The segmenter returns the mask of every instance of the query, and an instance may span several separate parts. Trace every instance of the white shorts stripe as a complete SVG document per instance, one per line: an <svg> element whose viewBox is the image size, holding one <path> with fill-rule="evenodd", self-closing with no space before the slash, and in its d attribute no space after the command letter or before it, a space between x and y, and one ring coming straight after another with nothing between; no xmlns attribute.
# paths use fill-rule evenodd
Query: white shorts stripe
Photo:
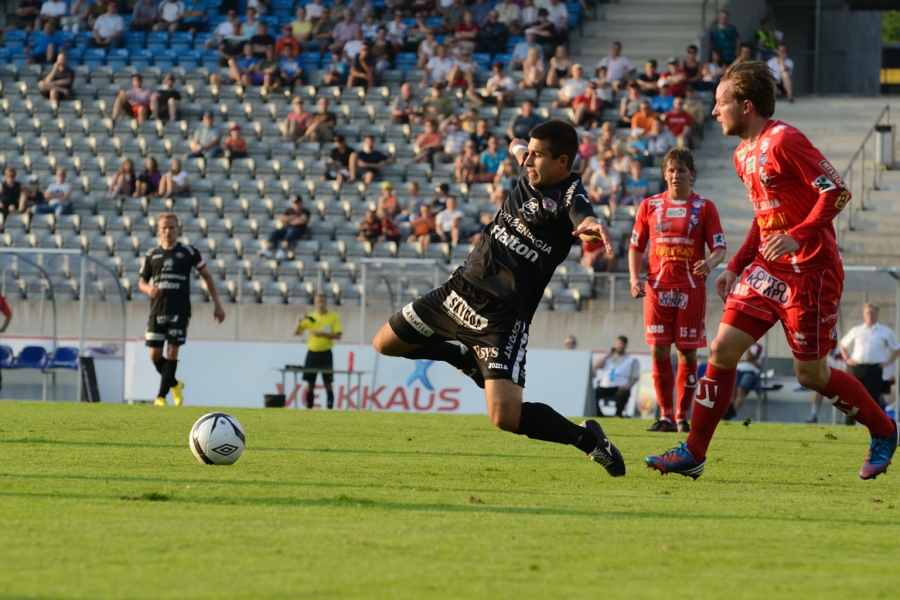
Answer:
<svg viewBox="0 0 900 600"><path fill-rule="evenodd" d="M526 349L525 348L528 336L527 332L523 332L520 338L518 350L515 361L513 366L511 379L514 383L518 383L521 368L521 364L525 356Z"/></svg>

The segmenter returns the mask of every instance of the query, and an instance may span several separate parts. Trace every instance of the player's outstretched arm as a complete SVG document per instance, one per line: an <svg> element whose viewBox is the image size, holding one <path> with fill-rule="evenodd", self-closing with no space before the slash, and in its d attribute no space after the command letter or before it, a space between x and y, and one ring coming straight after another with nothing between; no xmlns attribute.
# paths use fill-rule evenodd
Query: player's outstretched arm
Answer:
<svg viewBox="0 0 900 600"><path fill-rule="evenodd" d="M607 253L611 255L614 254L614 249L612 236L605 224L599 221L594 217L586 217L579 225L575 231L573 231L573 235L579 237L584 241L591 242L602 241L606 248Z"/></svg>
<svg viewBox="0 0 900 600"><path fill-rule="evenodd" d="M629 249L628 258L628 264L630 276L631 292L634 298L639 298L644 297L646 293L645 288L645 281L641 280L640 275L643 263L644 253L639 251L632 247Z"/></svg>
<svg viewBox="0 0 900 600"><path fill-rule="evenodd" d="M224 321L225 313L220 301L216 285L214 279L208 269L204 267L199 272L200 277L206 282L207 290L214 304L214 309L213 316L216 323L220 324Z"/></svg>

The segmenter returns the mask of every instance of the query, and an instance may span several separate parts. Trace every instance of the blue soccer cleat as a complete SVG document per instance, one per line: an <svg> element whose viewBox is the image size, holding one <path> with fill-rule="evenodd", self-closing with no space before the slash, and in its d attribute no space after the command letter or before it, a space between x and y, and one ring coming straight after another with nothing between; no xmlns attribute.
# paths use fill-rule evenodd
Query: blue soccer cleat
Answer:
<svg viewBox="0 0 900 600"><path fill-rule="evenodd" d="M704 470L706 460L700 461L695 460L689 451L685 442L682 442L679 446L661 455L653 455L646 457L647 467L659 471L662 475L666 475L670 473L676 473L695 480L701 476Z"/></svg>
<svg viewBox="0 0 900 600"><path fill-rule="evenodd" d="M895 421L895 431L892 435L882 438L872 438L869 451L860 471L860 478L864 480L874 479L879 475L886 472L891 463L891 459L900 443L900 425Z"/></svg>

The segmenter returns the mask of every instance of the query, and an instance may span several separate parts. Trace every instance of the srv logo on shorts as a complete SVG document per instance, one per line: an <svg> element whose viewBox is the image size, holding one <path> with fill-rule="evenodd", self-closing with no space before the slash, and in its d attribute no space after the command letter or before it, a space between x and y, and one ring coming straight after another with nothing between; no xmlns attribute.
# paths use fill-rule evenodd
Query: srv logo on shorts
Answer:
<svg viewBox="0 0 900 600"><path fill-rule="evenodd" d="M442 305L448 315L459 324L470 329L481 331L488 325L488 320L480 315L473 309L469 305L465 300L454 291L452 290Z"/></svg>
<svg viewBox="0 0 900 600"><path fill-rule="evenodd" d="M787 303L791 297L792 291L789 285L785 282L775 277L757 265L745 281L747 285L763 297L771 299L783 305Z"/></svg>
<svg viewBox="0 0 900 600"><path fill-rule="evenodd" d="M668 307L677 307L680 309L686 309L688 299L687 295L682 293L669 291L663 291L658 293L658 305Z"/></svg>

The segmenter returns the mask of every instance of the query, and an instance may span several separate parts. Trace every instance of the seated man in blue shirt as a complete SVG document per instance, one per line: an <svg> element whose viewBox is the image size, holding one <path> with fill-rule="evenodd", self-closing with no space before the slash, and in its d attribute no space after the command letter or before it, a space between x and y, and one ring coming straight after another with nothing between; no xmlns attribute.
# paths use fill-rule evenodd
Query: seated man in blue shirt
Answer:
<svg viewBox="0 0 900 600"><path fill-rule="evenodd" d="M488 138L487 149L482 152L479 158L479 162L484 168L484 181L492 181L502 163L509 155L507 151L500 148L499 140L496 135L492 134Z"/></svg>
<svg viewBox="0 0 900 600"><path fill-rule="evenodd" d="M51 20L46 22L42 31L34 34L32 43L27 50L28 56L25 62L42 64L47 63L51 64L55 62L58 52L62 51L64 46L62 37L56 31L56 27L55 22Z"/></svg>
<svg viewBox="0 0 900 600"><path fill-rule="evenodd" d="M282 52L282 56L279 60L279 66L282 82L284 86L291 90L298 84L302 84L303 71L301 62L294 52L293 46L289 44L285 44Z"/></svg>

